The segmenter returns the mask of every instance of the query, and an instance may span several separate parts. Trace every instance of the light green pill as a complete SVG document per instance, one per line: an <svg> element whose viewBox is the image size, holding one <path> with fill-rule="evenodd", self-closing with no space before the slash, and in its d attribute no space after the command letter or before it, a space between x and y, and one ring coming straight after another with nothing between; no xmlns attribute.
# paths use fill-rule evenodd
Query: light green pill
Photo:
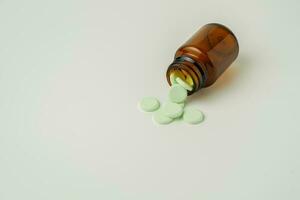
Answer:
<svg viewBox="0 0 300 200"><path fill-rule="evenodd" d="M176 103L169 102L165 104L162 108L162 110L165 115L166 116L170 118L173 118L174 119L179 117L182 116L183 112L183 107L180 105Z"/></svg>
<svg viewBox="0 0 300 200"><path fill-rule="evenodd" d="M176 80L177 76L174 74L176 73L172 73L170 76L170 81L172 85L177 84Z"/></svg>
<svg viewBox="0 0 300 200"><path fill-rule="evenodd" d="M181 103L185 101L187 97L187 90L180 85L178 84L174 84L176 85L172 85L168 96L170 101L176 103Z"/></svg>
<svg viewBox="0 0 300 200"><path fill-rule="evenodd" d="M159 110L154 113L152 118L155 123L164 125L167 124L171 123L174 120L171 118L166 116L164 112L163 113L162 109Z"/></svg>
<svg viewBox="0 0 300 200"><path fill-rule="evenodd" d="M185 89L189 91L192 91L193 89L193 87L192 87L184 81L179 77L178 77L174 80Z"/></svg>
<svg viewBox="0 0 300 200"><path fill-rule="evenodd" d="M183 109L185 107L185 103L184 102L182 103L178 103L178 105L180 105Z"/></svg>
<svg viewBox="0 0 300 200"><path fill-rule="evenodd" d="M152 112L156 110L160 107L160 103L159 102L156 98L152 97L146 97L142 99L139 103L139 107L140 107L142 111L148 112Z"/></svg>
<svg viewBox="0 0 300 200"><path fill-rule="evenodd" d="M193 108L186 108L184 111L183 116L183 120L188 123L191 124L197 124L201 123L204 119L204 115L203 114L200 110Z"/></svg>

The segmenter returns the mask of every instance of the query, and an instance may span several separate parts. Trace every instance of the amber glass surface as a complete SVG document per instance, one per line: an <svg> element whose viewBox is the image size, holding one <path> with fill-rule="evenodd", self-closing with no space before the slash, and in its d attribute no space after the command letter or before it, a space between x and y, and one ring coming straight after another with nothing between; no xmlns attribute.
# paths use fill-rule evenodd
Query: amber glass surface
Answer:
<svg viewBox="0 0 300 200"><path fill-rule="evenodd" d="M181 70L190 71L195 83L194 91L190 92L192 93L200 89L200 88L207 87L213 84L218 78L231 64L236 58L239 52L239 48L237 40L233 33L226 27L223 25L214 23L212 24L208 24L204 26L199 30L187 41L176 51L175 56L174 62L170 65L167 71L167 77L170 84L169 76L172 71L177 70Z"/></svg>

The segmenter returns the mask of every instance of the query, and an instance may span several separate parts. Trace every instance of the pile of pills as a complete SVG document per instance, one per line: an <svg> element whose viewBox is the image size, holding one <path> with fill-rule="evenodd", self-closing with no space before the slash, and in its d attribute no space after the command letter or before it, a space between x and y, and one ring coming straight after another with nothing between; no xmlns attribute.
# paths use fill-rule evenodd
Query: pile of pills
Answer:
<svg viewBox="0 0 300 200"><path fill-rule="evenodd" d="M197 124L201 123L204 119L203 113L199 110L195 108L189 107L185 108L185 103L188 95L187 90L190 90L190 86L177 76L173 82L168 95L168 101L161 106L159 100L153 97L146 97L142 99L139 103L139 107L142 111L147 112L153 112L153 121L159 124L168 124L172 122L176 119L182 119L186 122L190 124Z"/></svg>

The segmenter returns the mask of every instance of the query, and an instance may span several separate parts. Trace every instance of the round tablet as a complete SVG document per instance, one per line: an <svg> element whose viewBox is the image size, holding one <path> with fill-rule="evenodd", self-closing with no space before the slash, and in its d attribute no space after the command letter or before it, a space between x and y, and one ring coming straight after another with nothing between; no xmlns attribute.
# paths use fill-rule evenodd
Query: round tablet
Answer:
<svg viewBox="0 0 300 200"><path fill-rule="evenodd" d="M173 119L177 118L181 116L183 112L183 108L182 105L180 105L176 103L169 102L165 104L162 108L163 113L168 117L173 118Z"/></svg>
<svg viewBox="0 0 300 200"><path fill-rule="evenodd" d="M185 101L187 97L187 90L182 87L181 85L177 84L173 85L172 85L168 96L170 101L176 103L181 103Z"/></svg>
<svg viewBox="0 0 300 200"><path fill-rule="evenodd" d="M193 87L188 84L180 78L178 77L174 80L185 89L189 91L192 91L193 89Z"/></svg>
<svg viewBox="0 0 300 200"><path fill-rule="evenodd" d="M172 122L174 120L171 118L166 116L162 110L161 109L159 110L154 113L152 118L154 122L158 123L159 124L168 124Z"/></svg>
<svg viewBox="0 0 300 200"><path fill-rule="evenodd" d="M152 112L156 110L160 107L160 103L159 102L156 98L152 97L147 97L143 98L139 103L139 106L143 111L148 112Z"/></svg>
<svg viewBox="0 0 300 200"><path fill-rule="evenodd" d="M182 103L178 103L178 105L180 105L183 109L185 107L185 103L184 102Z"/></svg>
<svg viewBox="0 0 300 200"><path fill-rule="evenodd" d="M200 123L204 120L204 116L202 112L201 111L194 108L186 108L184 111L183 116L183 120L188 123L191 124L196 124Z"/></svg>

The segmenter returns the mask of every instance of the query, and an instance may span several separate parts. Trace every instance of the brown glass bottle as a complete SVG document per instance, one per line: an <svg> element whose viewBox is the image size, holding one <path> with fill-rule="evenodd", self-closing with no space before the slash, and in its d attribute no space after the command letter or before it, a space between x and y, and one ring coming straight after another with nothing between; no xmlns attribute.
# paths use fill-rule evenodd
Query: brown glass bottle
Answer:
<svg viewBox="0 0 300 200"><path fill-rule="evenodd" d="M193 89L188 94L192 94L202 88L212 85L218 78L230 65L234 61L238 55L239 50L238 41L232 32L226 27L220 24L212 23L204 26L199 30L185 43L176 51L175 57L173 63L167 68L167 79L170 85L171 85L170 77L172 73L180 74L180 77L184 77L185 81L191 85Z"/></svg>

